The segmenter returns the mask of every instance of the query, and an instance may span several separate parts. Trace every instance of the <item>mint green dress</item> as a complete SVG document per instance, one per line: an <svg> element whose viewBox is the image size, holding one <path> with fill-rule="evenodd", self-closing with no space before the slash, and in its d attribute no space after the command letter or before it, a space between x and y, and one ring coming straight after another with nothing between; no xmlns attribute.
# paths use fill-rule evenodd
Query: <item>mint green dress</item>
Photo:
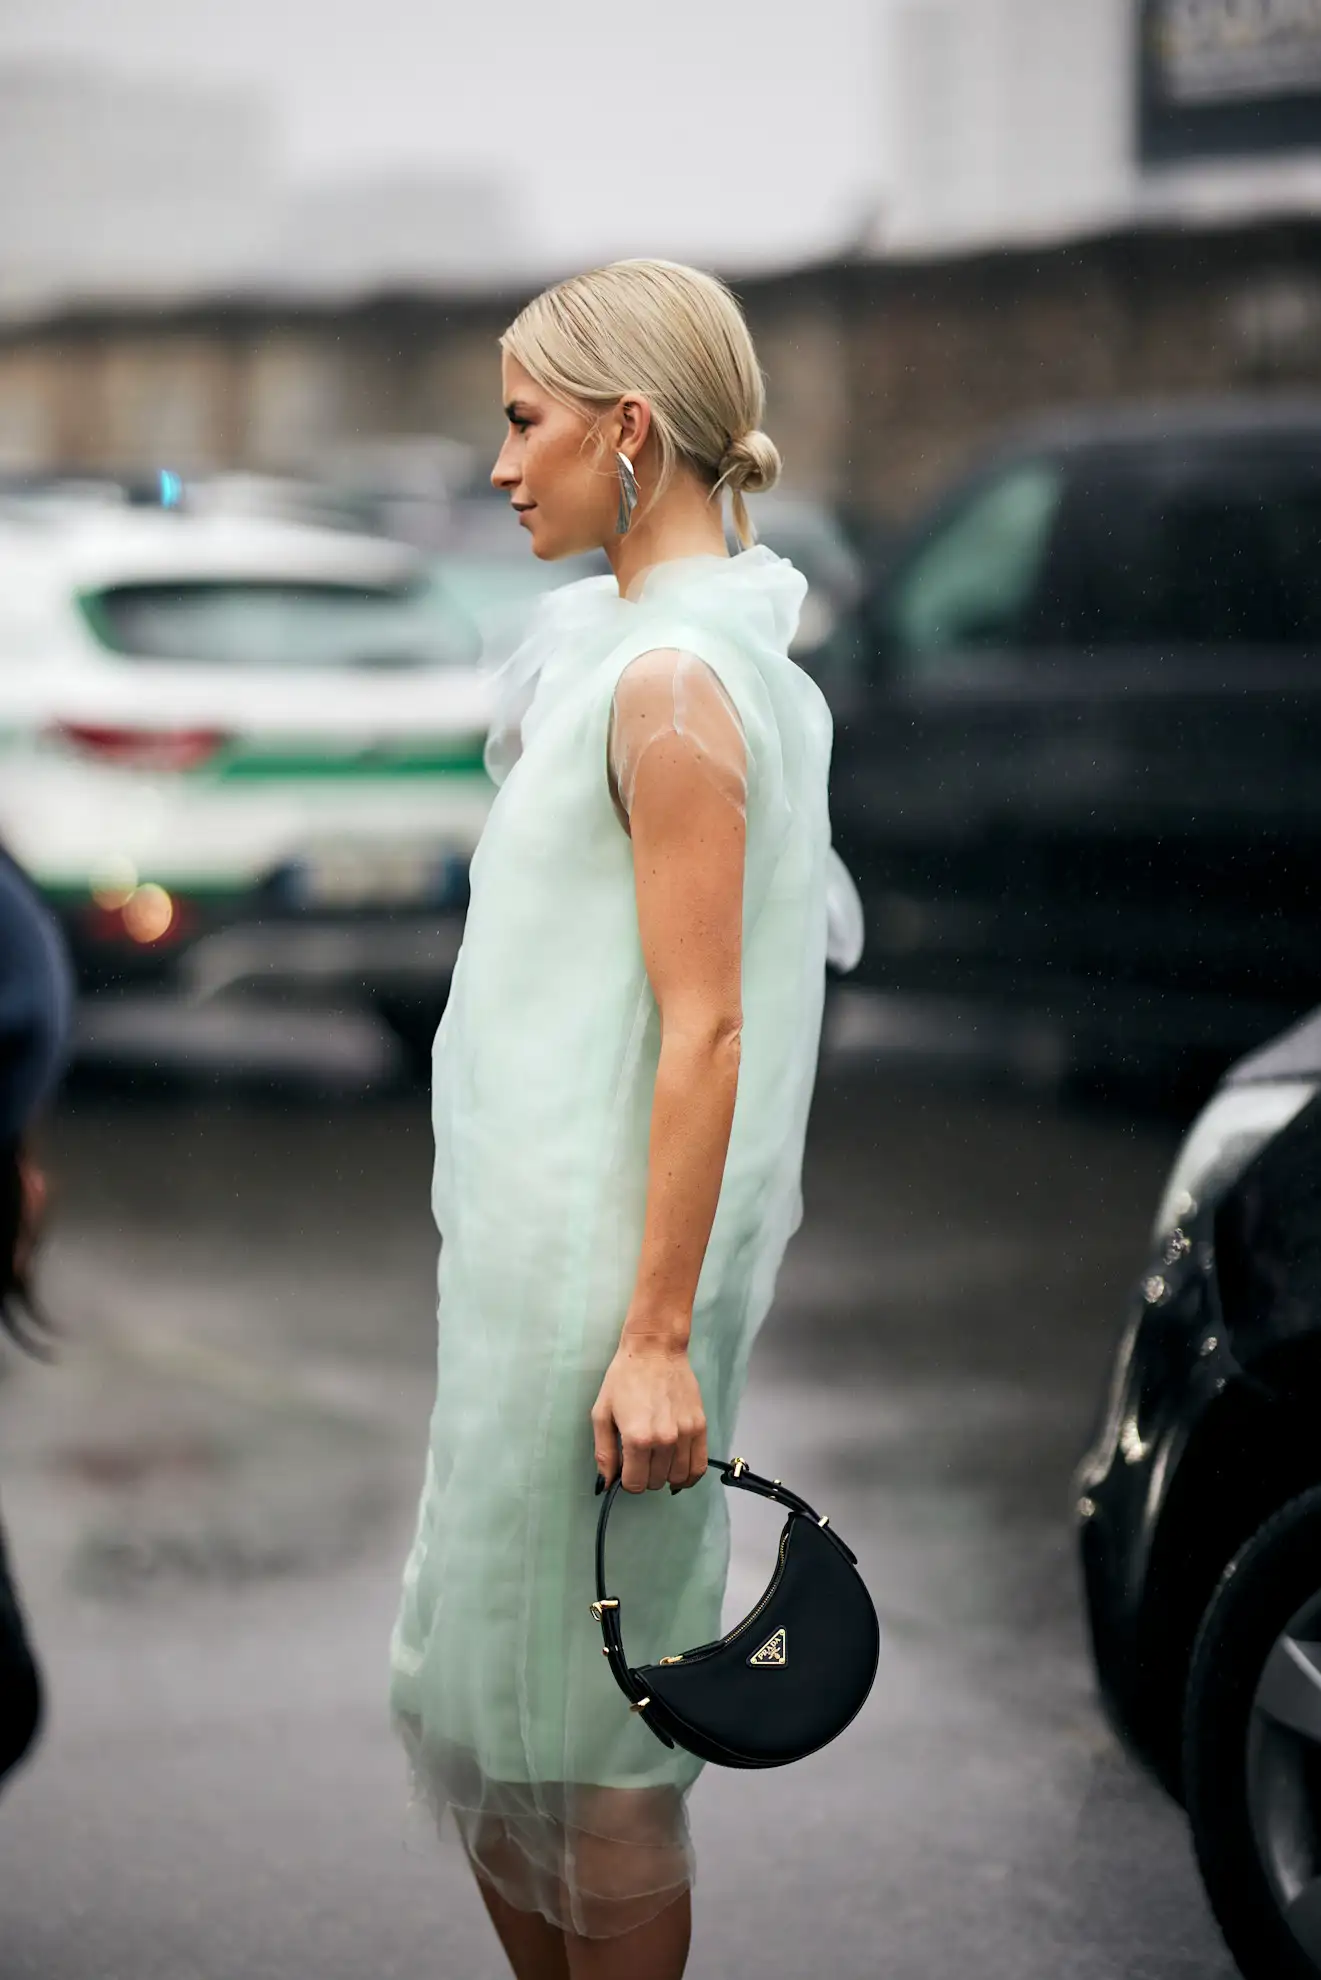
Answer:
<svg viewBox="0 0 1321 1980"><path fill-rule="evenodd" d="M694 1877L684 1801L702 1763L655 1740L612 1683L589 1610L596 1501L590 1410L620 1335L638 1261L646 1197L649 1112L659 1047L659 1017L641 955L626 812L630 769L655 733L680 733L745 814L742 1064L721 1193L694 1303L690 1354L708 1417L710 1450L728 1455L750 1346L770 1303L784 1246L801 1218L800 1170L822 1018L829 895L837 928L831 958L847 966L861 944L856 896L830 847L827 789L832 723L820 690L787 655L806 586L792 565L760 546L730 558L692 557L655 565L628 599L609 577L576 582L544 598L529 637L502 670L487 762L499 786L472 863L470 910L433 1061L434 1213L440 1236L438 1378L421 1499L391 1647L391 1708L418 1794L441 1820L448 1811L476 1868L514 1904L588 1937L626 1932L672 1901ZM719 1635L728 1556L727 1496L711 1473L689 1492L629 1495L612 1521L610 1573L632 1662L647 1660Z"/></svg>

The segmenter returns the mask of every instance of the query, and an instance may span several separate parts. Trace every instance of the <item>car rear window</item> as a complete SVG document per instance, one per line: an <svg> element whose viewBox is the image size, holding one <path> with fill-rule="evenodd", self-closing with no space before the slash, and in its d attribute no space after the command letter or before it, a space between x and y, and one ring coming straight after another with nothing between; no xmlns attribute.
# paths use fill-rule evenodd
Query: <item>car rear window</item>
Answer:
<svg viewBox="0 0 1321 1980"><path fill-rule="evenodd" d="M384 586L276 580L226 580L126 583L83 593L80 602L87 622L102 645L125 658L260 669L418 668L473 664L480 654L480 638L472 616L439 580Z"/></svg>
<svg viewBox="0 0 1321 1980"><path fill-rule="evenodd" d="M1003 647L1020 640L1037 588L1061 500L1063 474L1053 461L1042 459L1017 462L959 497L900 565L888 590L885 615L886 644L902 659L921 665L922 657L971 648Z"/></svg>

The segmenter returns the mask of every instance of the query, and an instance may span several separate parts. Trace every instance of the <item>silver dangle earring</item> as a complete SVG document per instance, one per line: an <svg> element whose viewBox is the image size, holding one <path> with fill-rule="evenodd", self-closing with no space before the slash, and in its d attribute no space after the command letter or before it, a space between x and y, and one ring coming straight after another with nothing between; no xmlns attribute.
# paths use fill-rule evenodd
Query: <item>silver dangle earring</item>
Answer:
<svg viewBox="0 0 1321 1980"><path fill-rule="evenodd" d="M621 449L617 454L619 489L619 504L616 529L618 534L625 534L630 526L634 510L639 502L639 487L632 464Z"/></svg>

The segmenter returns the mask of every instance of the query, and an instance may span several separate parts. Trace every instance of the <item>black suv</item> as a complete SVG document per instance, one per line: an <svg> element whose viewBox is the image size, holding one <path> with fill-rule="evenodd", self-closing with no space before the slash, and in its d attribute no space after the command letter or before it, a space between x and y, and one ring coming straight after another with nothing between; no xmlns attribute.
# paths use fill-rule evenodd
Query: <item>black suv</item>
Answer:
<svg viewBox="0 0 1321 1980"><path fill-rule="evenodd" d="M836 842L864 893L869 937L859 981L1040 1013L1079 1052L1149 1064L1201 1049L1223 1066L1321 998L1321 461L1321 400L1274 400L1109 409L1042 423L1017 434L940 502L902 542L867 604L870 633L860 671L830 688L837 723L831 805Z"/></svg>
<svg viewBox="0 0 1321 1980"><path fill-rule="evenodd" d="M1194 1124L1175 1163L1154 1226L1147 1270L1135 1290L1098 1433L1076 1476L1078 1530L1091 1637L1102 1699L1119 1734L1186 1806L1206 1888L1229 1945L1248 1980L1317 1980L1321 1973L1321 1010L1231 1071Z"/></svg>

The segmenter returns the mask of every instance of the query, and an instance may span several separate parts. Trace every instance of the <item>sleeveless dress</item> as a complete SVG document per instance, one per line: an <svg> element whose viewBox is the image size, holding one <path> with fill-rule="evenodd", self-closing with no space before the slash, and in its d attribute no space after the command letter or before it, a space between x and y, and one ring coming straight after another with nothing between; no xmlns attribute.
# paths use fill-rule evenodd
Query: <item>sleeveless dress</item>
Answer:
<svg viewBox="0 0 1321 1980"><path fill-rule="evenodd" d="M610 577L582 580L544 598L530 635L502 670L486 761L499 786L471 866L471 904L433 1059L434 1213L440 1237L437 1389L418 1516L391 1645L390 1706L418 1795L440 1822L448 1810L475 1868L511 1902L579 1935L603 1937L630 1930L671 1902L694 1878L684 1799L702 1763L657 1741L613 1685L589 1609L596 1500L590 1410L619 1338L639 1257L646 1197L649 1118L661 1029L640 946L627 811L635 765L655 735L677 732L745 817L741 1055L735 1111L716 1213L694 1300L690 1355L708 1417L710 1450L728 1457L749 1349L770 1303L784 1246L801 1218L800 1170L822 1018L829 895L836 925L830 959L848 967L861 949L861 909L830 845L827 787L832 722L820 690L786 654L807 586L793 566L760 545L732 557L694 556L655 565L625 598ZM627 1495L612 1520L610 1575L634 1663L718 1636L728 1559L727 1496L711 1473L686 1492Z"/></svg>

